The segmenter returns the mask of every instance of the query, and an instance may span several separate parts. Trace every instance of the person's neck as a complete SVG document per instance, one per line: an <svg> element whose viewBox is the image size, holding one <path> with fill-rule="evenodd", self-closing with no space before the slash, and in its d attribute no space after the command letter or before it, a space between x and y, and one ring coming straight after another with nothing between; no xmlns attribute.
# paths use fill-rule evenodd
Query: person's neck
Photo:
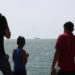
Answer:
<svg viewBox="0 0 75 75"><path fill-rule="evenodd" d="M18 46L18 48L22 48L24 47Z"/></svg>

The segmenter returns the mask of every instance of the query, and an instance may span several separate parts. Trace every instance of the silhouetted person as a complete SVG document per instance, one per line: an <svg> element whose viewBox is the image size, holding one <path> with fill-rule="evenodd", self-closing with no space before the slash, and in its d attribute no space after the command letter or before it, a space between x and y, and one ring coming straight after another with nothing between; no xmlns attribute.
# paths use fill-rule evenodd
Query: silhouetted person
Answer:
<svg viewBox="0 0 75 75"><path fill-rule="evenodd" d="M17 43L18 47L17 48L13 50L13 55L12 56L14 64L14 73L13 71L14 75L27 75L26 72L26 67L27 59L29 55L23 48L25 44L25 40L24 37L19 36L17 40Z"/></svg>
<svg viewBox="0 0 75 75"><path fill-rule="evenodd" d="M57 61L58 61L58 65L59 69L58 75L75 75L75 37L72 32L74 31L74 24L71 22L66 22L64 25L64 33L59 36L56 42L55 49L56 47L56 49L53 61L51 71L51 75L55 75L55 66Z"/></svg>
<svg viewBox="0 0 75 75"><path fill-rule="evenodd" d="M4 36L8 39L9 39L11 35L7 22L6 18L0 13L0 69L4 75L12 75L12 74L9 62L8 60L9 56L5 53L4 44Z"/></svg>

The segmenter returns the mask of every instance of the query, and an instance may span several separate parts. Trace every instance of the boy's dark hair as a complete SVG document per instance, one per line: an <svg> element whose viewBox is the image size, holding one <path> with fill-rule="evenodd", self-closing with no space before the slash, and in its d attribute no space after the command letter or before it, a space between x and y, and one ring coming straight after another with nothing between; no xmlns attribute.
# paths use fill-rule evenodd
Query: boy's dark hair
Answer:
<svg viewBox="0 0 75 75"><path fill-rule="evenodd" d="M25 38L21 36L20 35L17 39L17 44L20 46L24 46L25 44Z"/></svg>
<svg viewBox="0 0 75 75"><path fill-rule="evenodd" d="M74 28L74 24L71 22L66 22L64 25L64 29L65 27L68 31L73 32Z"/></svg>

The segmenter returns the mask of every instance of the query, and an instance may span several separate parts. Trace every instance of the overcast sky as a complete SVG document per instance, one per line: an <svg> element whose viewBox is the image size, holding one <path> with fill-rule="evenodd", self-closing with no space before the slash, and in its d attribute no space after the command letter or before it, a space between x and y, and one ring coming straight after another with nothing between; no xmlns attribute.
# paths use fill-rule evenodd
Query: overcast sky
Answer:
<svg viewBox="0 0 75 75"><path fill-rule="evenodd" d="M63 34L63 24L68 21L72 21L75 25L75 0L1 0L0 3L0 12L4 14L2 15L5 15L7 19L9 27L10 27L11 33L12 34L11 38L16 38L20 35L25 36L25 38L33 38L37 37L44 38L57 38L59 34L60 35L62 32ZM75 30L74 33L75 35Z"/></svg>

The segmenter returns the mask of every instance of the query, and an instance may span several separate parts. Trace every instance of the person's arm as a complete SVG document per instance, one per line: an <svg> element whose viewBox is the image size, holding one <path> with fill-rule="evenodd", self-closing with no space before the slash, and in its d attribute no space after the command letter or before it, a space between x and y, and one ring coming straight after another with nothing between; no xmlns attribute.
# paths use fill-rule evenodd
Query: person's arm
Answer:
<svg viewBox="0 0 75 75"><path fill-rule="evenodd" d="M8 40L11 36L11 33L9 27L5 16L1 16L2 20L3 27L4 31L4 35Z"/></svg>
<svg viewBox="0 0 75 75"><path fill-rule="evenodd" d="M53 60L51 70L51 75L56 75L55 72L55 66L57 62L58 59L59 61L60 53L60 52L62 48L63 42L63 38L61 34L56 41L55 49L56 49Z"/></svg>
<svg viewBox="0 0 75 75"><path fill-rule="evenodd" d="M25 50L24 49L21 53L23 64L26 64L27 63L27 59L29 55L28 52L27 54Z"/></svg>
<svg viewBox="0 0 75 75"><path fill-rule="evenodd" d="M56 51L54 55L53 61L51 69L51 75L55 75L55 66L60 55L60 50L56 49Z"/></svg>
<svg viewBox="0 0 75 75"><path fill-rule="evenodd" d="M13 58L14 54L14 49L12 52L12 59L14 62Z"/></svg>

